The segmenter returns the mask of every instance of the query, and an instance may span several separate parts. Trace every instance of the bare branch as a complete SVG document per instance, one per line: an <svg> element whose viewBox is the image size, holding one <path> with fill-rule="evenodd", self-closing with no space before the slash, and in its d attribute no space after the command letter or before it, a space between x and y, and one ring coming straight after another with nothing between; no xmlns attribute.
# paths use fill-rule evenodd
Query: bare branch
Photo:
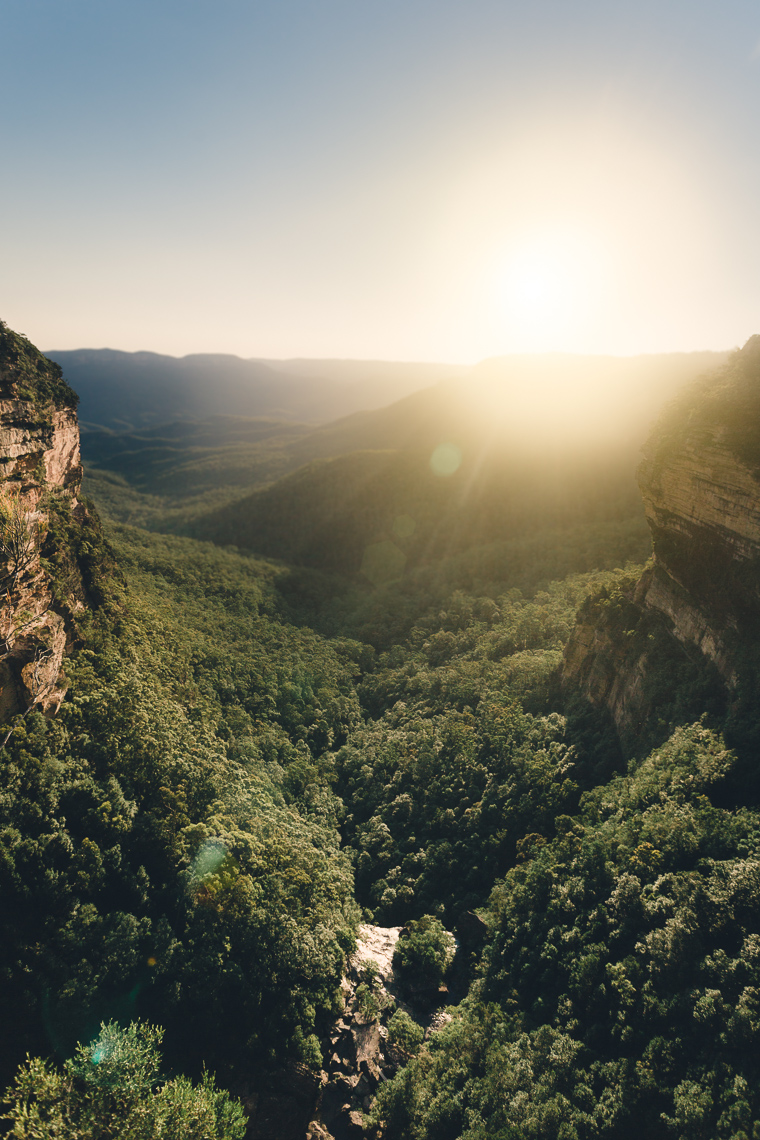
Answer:
<svg viewBox="0 0 760 1140"><path fill-rule="evenodd" d="M2 579L6 584L10 580L11 587L15 587L18 578L33 561L37 548L38 530L37 526L23 506L17 493L5 490L0 492L0 554L7 562L7 570Z"/></svg>

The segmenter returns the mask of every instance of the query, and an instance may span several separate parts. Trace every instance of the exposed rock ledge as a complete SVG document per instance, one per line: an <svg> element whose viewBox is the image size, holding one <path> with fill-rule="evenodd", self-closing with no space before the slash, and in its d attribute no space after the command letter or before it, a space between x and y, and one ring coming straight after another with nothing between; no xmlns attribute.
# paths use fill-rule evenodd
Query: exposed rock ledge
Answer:
<svg viewBox="0 0 760 1140"><path fill-rule="evenodd" d="M393 971L392 958L402 927L381 927L364 924L359 928L356 953L352 956L344 983L345 1013L334 1027L329 1039L330 1048L322 1078L317 1113L307 1132L307 1140L375 1140L381 1133L364 1127L363 1113L369 1111L378 1087L407 1062L409 1056L390 1042L387 1023L394 1008L402 1009L424 1028L427 1037L449 1021L451 1016L438 1006L432 1011L425 1002L422 1008L405 999ZM377 970L377 979L371 998L379 1007L374 1015L368 1012L358 992L369 965Z"/></svg>
<svg viewBox="0 0 760 1140"><path fill-rule="evenodd" d="M86 608L87 592L76 552L76 538L88 529L97 532L97 523L78 499L82 473L75 396L62 379L59 367L40 354L29 342L0 323L0 726L35 708L49 715L57 711L67 688L61 662L75 635L76 621Z"/></svg>
<svg viewBox="0 0 760 1140"><path fill-rule="evenodd" d="M359 926L357 949L350 959L343 983L344 1010L322 1043L325 1068L318 1075L300 1066L272 1073L265 1086L242 1094L250 1119L247 1140L379 1140L380 1132L365 1125L364 1114L370 1109L378 1087L408 1061L408 1055L391 1043L386 1025L394 1008L402 1008L424 1027L426 1037L441 1028L451 1017L442 1008L417 1008L402 998L392 965L393 953L402 927ZM366 965L378 977L369 999L378 1006L374 1012L368 1007L367 994L360 989L367 976Z"/></svg>
<svg viewBox="0 0 760 1140"><path fill-rule="evenodd" d="M565 652L563 688L581 693L592 705L608 709L620 733L638 733L651 718L654 689L648 680L669 653L676 667L679 653L697 668L712 667L724 683L729 701L741 683L747 648L757 643L760 632L760 337L753 337L720 374L685 394L662 419L645 448L638 479L653 540L653 562L637 583L631 583L623 598L593 600L582 610Z"/></svg>

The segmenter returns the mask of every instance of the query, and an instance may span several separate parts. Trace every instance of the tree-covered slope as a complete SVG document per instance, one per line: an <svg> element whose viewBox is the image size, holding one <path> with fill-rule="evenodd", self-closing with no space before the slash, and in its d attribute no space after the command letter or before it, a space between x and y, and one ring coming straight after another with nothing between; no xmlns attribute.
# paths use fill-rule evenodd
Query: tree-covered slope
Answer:
<svg viewBox="0 0 760 1140"><path fill-rule="evenodd" d="M231 544L293 563L350 575L361 573L376 584L400 578L406 569L437 562L464 551L522 537L549 527L571 531L575 526L642 519L640 504L628 461L561 456L544 460L506 457L486 451L463 457L458 449L445 447L428 452L360 452L334 459L316 462L278 481L271 487L192 522L192 532L221 544ZM450 455L453 471L443 466Z"/></svg>
<svg viewBox="0 0 760 1140"><path fill-rule="evenodd" d="M676 608L650 602L645 590L653 572L612 583L581 607L580 638L592 659L630 679L628 699L646 700L650 715L638 731L621 717L621 768L608 780L592 768L592 786L583 786L582 747L611 756L611 736L592 736L603 723L604 699L582 716L566 681L566 729L576 753L562 757L582 795L517 842L513 862L480 912L490 928L477 979L449 1025L380 1094L372 1113L387 1139L458 1140L565 1137L569 1140L640 1137L741 1140L760 1135L760 1087L755 1060L760 1025L757 964L760 819L757 809L756 700L750 699L755 622L733 623L730 637L738 672L733 679L707 670L716 649L699 625L715 619L711 604L701 612L688 583L707 580L714 546L694 542L673 597L696 616L690 628ZM729 449L747 466L757 379L753 340L716 379L689 393L671 408L653 436L643 477L646 491L653 463L663 486L656 519L685 534L700 521L701 499L667 498L681 484L667 477L689 447L701 458L701 491L717 533L721 515L709 481L722 469L709 450ZM733 591L730 575L721 578L724 617L757 588L755 561L734 538L734 517L756 511L756 492L734 499L725 480L722 538L741 580ZM655 574L660 561L675 580L680 572L655 524ZM380 803L371 836L393 815ZM451 865L450 882L467 881L462 866ZM599 677L589 674L584 684L591 695ZM611 712L626 709L619 692ZM739 751L725 747L724 728ZM541 786L538 804L550 798Z"/></svg>
<svg viewBox="0 0 760 1140"><path fill-rule="evenodd" d="M241 1065L275 1056L314 1057L316 1023L332 1008L355 921L350 864L338 849L337 806L318 762L327 747L342 740L358 714L350 660L308 632L283 625L272 611L271 574L264 568L174 540L142 538L127 549L115 537L128 590L116 600L117 623L95 627L68 666L71 682L68 700L56 721L32 716L14 733L3 751L0 889L2 893L3 1058L7 1073L28 1048L66 1053L108 1017L144 1016L166 1026L168 1056L194 1069L202 1059L218 1071L239 1071Z"/></svg>
<svg viewBox="0 0 760 1140"><path fill-rule="evenodd" d="M671 1137L742 1140L760 1132L760 1088L754 1055L759 1031L758 910L760 819L756 811L715 805L734 759L706 727L683 728L643 763L586 797L577 816L557 819L558 835L548 843L539 838L493 894L487 916L491 931L480 978L446 1030L380 1096L373 1115L387 1122L383 1135L392 1138L584 1138Z"/></svg>
<svg viewBox="0 0 760 1140"><path fill-rule="evenodd" d="M191 1130L189 1104L209 1136L238 1136L240 1112L200 1070L205 1063L223 1089L245 1093L253 1131L269 1140L285 1137L289 1086L309 1072L312 1117L330 1100L345 1134L385 1140L749 1140L760 1135L758 916L760 830L751 732L726 745L738 708L711 674L700 672L670 629L629 623L633 597L648 543L622 467L550 457L462 463L446 476L431 470L429 451L398 450L325 460L281 479L236 514L217 512L218 545L111 523L107 531L116 571L103 579L101 606L83 619L66 668L69 691L54 720L29 712L0 747L0 1008L3 1064L15 1137L33 1140L30 1111L62 1128L111 1126L118 1108L145 1127ZM447 926L460 940L447 991L457 1003L426 1038L404 1009L391 1020L397 1071L378 1076L362 1053L353 1062L335 1053L336 1020L344 1011L340 983L360 920L407 926L398 959L429 1004L449 964ZM644 679L657 712L637 739L618 735L611 717L559 684L567 638L586 623L657 662ZM370 970L358 986L365 1036L379 1035L376 985ZM164 1070L143 1087L130 1082L139 1057L155 1074L157 1033L144 1022L164 1028ZM98 1078L101 1043L108 1039L125 1061ZM342 1107L348 1091L366 1101L364 1122ZM423 964L436 938L442 947L426 990ZM362 1063L382 1087L374 1104L362 1084ZM755 706L742 694L745 725Z"/></svg>

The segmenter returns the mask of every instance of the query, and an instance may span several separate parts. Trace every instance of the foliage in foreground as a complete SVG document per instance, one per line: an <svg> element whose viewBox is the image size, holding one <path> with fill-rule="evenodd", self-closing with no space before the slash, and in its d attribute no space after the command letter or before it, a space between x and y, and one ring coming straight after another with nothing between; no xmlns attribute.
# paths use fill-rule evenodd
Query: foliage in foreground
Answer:
<svg viewBox="0 0 760 1140"><path fill-rule="evenodd" d="M163 1081L159 1076L161 1030L143 1023L132 1023L124 1030L114 1023L103 1024L97 1039L88 1045L79 1045L73 1058L65 1062L62 1070L39 1058L27 1059L6 1094L7 1113L1 1118L8 1123L8 1135L16 1140L53 1140L64 1136L82 1140L242 1140L247 1125L242 1107L224 1091L216 1089L213 1078L205 1073L197 1086L182 1076Z"/></svg>
<svg viewBox="0 0 760 1140"><path fill-rule="evenodd" d="M386 1120L388 1140L513 1140L625 1140L639 1136L695 1140L743 1140L760 1136L760 1084L753 1050L760 1031L760 814L746 809L729 810L713 804L736 761L712 732L699 724L683 729L628 774L587 795L579 818L559 821L561 834L511 871L494 892L490 906L491 936L481 977L455 1019L380 1095L374 1117Z"/></svg>
<svg viewBox="0 0 760 1140"><path fill-rule="evenodd" d="M237 1066L288 1055L319 1062L316 1030L332 1010L357 919L350 862L339 850L337 803L318 764L326 745L345 734L358 709L351 685L352 666L312 633L283 626L274 615L264 570L176 540L171 550L158 538L121 559L131 588L113 629L91 628L89 644L68 664L72 684L60 716L52 722L31 714L0 753L0 941L2 1060L8 1080L24 1052L66 1055L104 1019L142 1016L165 1025L167 1053L174 1065L198 1070L204 1061L226 1075Z"/></svg>

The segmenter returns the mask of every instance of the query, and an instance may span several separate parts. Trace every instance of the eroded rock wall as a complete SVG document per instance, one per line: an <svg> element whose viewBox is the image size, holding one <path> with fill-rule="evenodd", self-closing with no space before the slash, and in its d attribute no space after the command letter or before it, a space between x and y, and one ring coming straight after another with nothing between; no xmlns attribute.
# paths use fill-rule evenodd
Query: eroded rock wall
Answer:
<svg viewBox="0 0 760 1140"><path fill-rule="evenodd" d="M75 394L66 385L57 366L40 354L29 342L0 323L0 726L35 707L49 715L58 710L66 690L62 661L75 636L77 619L86 609L87 593L74 546L77 533L94 522L78 498L82 475Z"/></svg>
<svg viewBox="0 0 760 1140"><path fill-rule="evenodd" d="M639 473L639 483L653 540L653 560L640 579L615 599L595 599L584 607L566 651L562 682L566 690L582 694L591 705L607 708L621 733L639 732L651 717L655 686L648 682L667 654L677 666L681 660L697 669L708 662L724 683L728 701L741 683L747 649L759 641L760 619L760 337L753 337L717 376L686 393L665 415L647 444ZM660 676L657 683L667 686L667 676Z"/></svg>

